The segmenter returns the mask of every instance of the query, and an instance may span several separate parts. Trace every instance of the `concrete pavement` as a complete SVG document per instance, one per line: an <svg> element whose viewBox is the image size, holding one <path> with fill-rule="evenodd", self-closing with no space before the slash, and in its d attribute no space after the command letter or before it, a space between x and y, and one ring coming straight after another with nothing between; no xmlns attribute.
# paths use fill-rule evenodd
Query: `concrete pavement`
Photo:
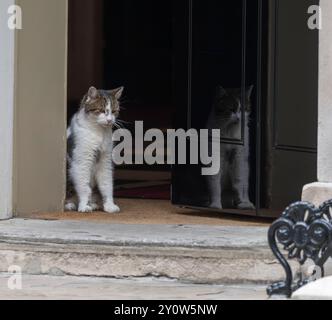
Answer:
<svg viewBox="0 0 332 320"><path fill-rule="evenodd" d="M22 290L12 290L8 289L8 281L11 277L6 274L0 274L0 299L9 300L106 300L266 300L265 286L249 285L202 285L184 284L179 282L162 279L147 278L120 280L105 278L83 277L71 277L33 276L23 275L22 280Z"/></svg>

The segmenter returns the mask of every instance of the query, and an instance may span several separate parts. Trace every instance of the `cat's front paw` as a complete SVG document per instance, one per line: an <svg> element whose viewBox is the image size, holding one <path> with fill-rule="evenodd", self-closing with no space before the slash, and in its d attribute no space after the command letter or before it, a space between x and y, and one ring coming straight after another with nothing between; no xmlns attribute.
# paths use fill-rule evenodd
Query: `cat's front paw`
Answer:
<svg viewBox="0 0 332 320"><path fill-rule="evenodd" d="M249 201L245 201L247 202L242 202L237 205L237 208L243 210L254 210L256 209L254 205Z"/></svg>
<svg viewBox="0 0 332 320"><path fill-rule="evenodd" d="M72 212L77 210L77 206L76 204L72 202L69 202L65 204L65 211L68 212Z"/></svg>
<svg viewBox="0 0 332 320"><path fill-rule="evenodd" d="M92 206L88 205L80 205L78 209L79 212L82 213L92 213L93 211L93 210Z"/></svg>
<svg viewBox="0 0 332 320"><path fill-rule="evenodd" d="M214 201L210 202L209 208L211 209L215 209L222 210L223 208L222 204L221 204L220 200L218 201Z"/></svg>
<svg viewBox="0 0 332 320"><path fill-rule="evenodd" d="M104 207L104 211L107 213L113 214L118 213L120 213L120 208L116 205L113 203L108 203L110 204L105 204Z"/></svg>

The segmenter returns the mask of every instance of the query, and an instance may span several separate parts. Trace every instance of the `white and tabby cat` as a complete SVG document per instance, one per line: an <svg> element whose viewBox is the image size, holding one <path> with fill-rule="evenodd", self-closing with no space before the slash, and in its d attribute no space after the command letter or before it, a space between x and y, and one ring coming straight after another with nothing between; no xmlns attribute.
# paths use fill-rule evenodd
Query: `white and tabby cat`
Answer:
<svg viewBox="0 0 332 320"><path fill-rule="evenodd" d="M249 198L249 189L250 167L249 161L250 153L250 135L249 128L251 109L251 96L253 87L246 88L245 97L245 105L242 109L241 100L241 89L226 89L218 87L214 105L208 121L208 129L221 129L221 137L233 140L241 138L242 124L242 110L244 110L244 144L229 144L223 143L221 149L221 169L218 175L208 177L208 185L210 197L210 207L216 209L223 209L222 195L225 190L230 191L231 203L232 208L243 209L256 209Z"/></svg>
<svg viewBox="0 0 332 320"><path fill-rule="evenodd" d="M114 126L117 126L117 120L120 110L120 99L124 89L123 87L109 91L101 90L91 87L82 100L80 110L75 114L67 131L68 150L67 155L67 197L65 207L65 211L77 211L86 213L98 210L103 210L108 213L116 213L120 212L119 207L114 203L113 194L113 163L112 158L113 146L112 135Z"/></svg>

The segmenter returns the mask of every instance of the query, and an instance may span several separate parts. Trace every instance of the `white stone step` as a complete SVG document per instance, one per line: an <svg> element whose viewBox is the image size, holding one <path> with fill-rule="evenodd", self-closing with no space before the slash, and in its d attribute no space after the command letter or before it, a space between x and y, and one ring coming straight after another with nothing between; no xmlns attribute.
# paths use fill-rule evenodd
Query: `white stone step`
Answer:
<svg viewBox="0 0 332 320"><path fill-rule="evenodd" d="M11 265L18 265L25 274L40 275L61 275L123 278L134 277L164 277L192 283L210 283L214 284L241 283L267 283L278 281L284 277L283 271L272 255L267 243L267 228L255 227L220 227L181 225L117 225L86 222L27 220L15 219L13 220L0 222L0 272L7 272Z"/></svg>

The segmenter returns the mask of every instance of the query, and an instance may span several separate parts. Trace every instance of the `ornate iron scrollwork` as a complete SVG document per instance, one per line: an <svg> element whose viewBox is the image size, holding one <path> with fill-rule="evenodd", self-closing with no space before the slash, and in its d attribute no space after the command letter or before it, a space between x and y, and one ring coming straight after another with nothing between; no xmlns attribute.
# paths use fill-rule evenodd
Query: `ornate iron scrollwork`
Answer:
<svg viewBox="0 0 332 320"><path fill-rule="evenodd" d="M269 231L268 238L270 246L274 254L284 269L286 274L285 281L273 284L267 290L269 295L285 295L290 297L293 292L310 281L310 279L301 279L295 283L292 270L287 260L297 260L300 265L304 265L309 258L320 268L324 277L324 266L329 257L332 257L332 200L326 202L318 208L307 202L298 202L288 207L283 213L281 218L274 222ZM289 255L283 255L281 248Z"/></svg>

